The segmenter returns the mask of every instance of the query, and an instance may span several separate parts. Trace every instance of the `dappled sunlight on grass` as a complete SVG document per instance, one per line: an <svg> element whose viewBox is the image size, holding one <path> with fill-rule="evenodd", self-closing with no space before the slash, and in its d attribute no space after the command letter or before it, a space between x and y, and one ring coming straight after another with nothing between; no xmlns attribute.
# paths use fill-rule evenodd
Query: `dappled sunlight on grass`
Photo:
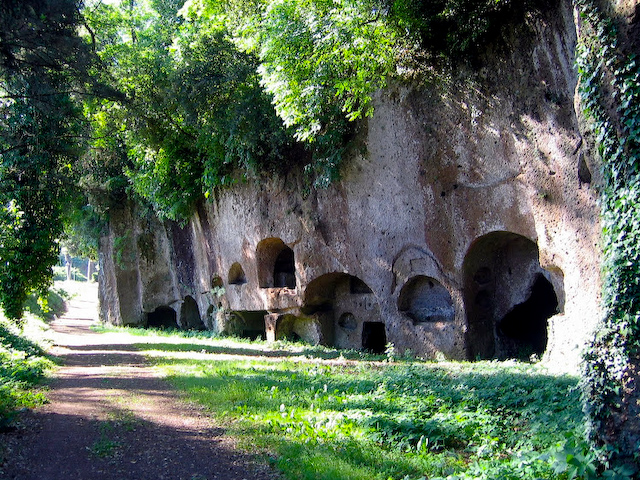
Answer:
<svg viewBox="0 0 640 480"><path fill-rule="evenodd" d="M252 340L234 337L219 337L209 332L150 329L96 325L93 330L97 332L122 334L137 339L126 343L132 343L140 350L151 356L165 356L173 358L207 359L206 355L238 357L268 357L272 358L295 357L323 360L382 360L387 358L383 355L372 355L353 350L338 350L331 348L300 343L281 341L271 343L260 340Z"/></svg>
<svg viewBox="0 0 640 480"><path fill-rule="evenodd" d="M552 374L543 365L517 362L427 362L407 358L395 362L395 358L282 342L272 344L194 334L180 335L157 331L144 336L137 331L133 346L149 357L158 370L191 400L204 406L252 451L263 451L290 479L389 479L450 478L567 479L568 463L561 459L572 458L583 448L583 429L577 378Z"/></svg>
<svg viewBox="0 0 640 480"><path fill-rule="evenodd" d="M46 331L43 321L29 314L22 320L22 329L12 322L4 318L0 318L0 430L9 428L17 410L24 408L32 408L45 402L45 396L39 385L47 372L53 367L53 363L45 357L44 348L47 344Z"/></svg>
<svg viewBox="0 0 640 480"><path fill-rule="evenodd" d="M464 469L472 458L509 458L509 454L519 450L542 451L563 441L565 433L580 432L580 411L575 378L550 376L539 366L487 362L475 364L435 363L373 364L365 361L342 364L324 364L314 360L270 362L261 359L192 361L156 358L158 364L175 384L194 400L208 406L219 418L235 420L232 424L236 434L250 437L253 446L275 452L286 471L297 465L290 478L401 478L405 475L448 475ZM305 476L299 473L315 469L319 458L329 460L327 451L333 458L330 470L345 461L351 473L334 477L326 473ZM354 465L355 458L370 458L368 465ZM541 462L539 474L552 468ZM303 452L290 457L297 447ZM352 446L348 451L343 450L346 443Z"/></svg>
<svg viewBox="0 0 640 480"><path fill-rule="evenodd" d="M181 343L149 342L134 344L138 349L151 357L162 357L189 360L211 360L214 355L216 360L231 359L241 360L242 359L259 358L265 361L271 360L280 361L285 358L294 361L325 361L329 363L354 361L336 351L328 353L315 351L310 349L296 347L285 349L273 349L261 344L250 346L242 344L233 344L219 345L217 341L213 346L210 342L204 341L200 343Z"/></svg>

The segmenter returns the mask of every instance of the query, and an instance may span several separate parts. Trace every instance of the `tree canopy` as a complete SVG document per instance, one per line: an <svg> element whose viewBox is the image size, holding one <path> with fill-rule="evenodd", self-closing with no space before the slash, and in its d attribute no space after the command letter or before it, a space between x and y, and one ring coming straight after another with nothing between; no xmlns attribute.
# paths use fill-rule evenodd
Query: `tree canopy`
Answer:
<svg viewBox="0 0 640 480"><path fill-rule="evenodd" d="M76 180L75 164L83 149L84 126L81 120L80 105L74 97L78 79L84 76L84 42L75 32L82 18L74 1L7 1L2 3L0 21L0 304L9 317L20 318L27 295L33 290L41 290L47 287L51 276L51 265L57 261L58 253L57 241L62 233L62 222L65 208L75 202Z"/></svg>

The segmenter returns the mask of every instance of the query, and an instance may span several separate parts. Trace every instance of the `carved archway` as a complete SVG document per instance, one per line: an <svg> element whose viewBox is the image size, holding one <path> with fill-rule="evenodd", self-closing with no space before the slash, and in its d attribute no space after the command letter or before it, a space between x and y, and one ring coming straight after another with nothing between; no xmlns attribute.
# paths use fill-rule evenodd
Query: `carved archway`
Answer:
<svg viewBox="0 0 640 480"><path fill-rule="evenodd" d="M558 312L558 298L553 286L547 277L548 273L539 264L537 244L525 237L511 232L498 231L479 237L469 248L463 264L464 284L464 299L467 317L467 331L466 342L469 359L514 358L527 358L532 354L541 355L546 350L548 319Z"/></svg>
<svg viewBox="0 0 640 480"><path fill-rule="evenodd" d="M333 339L332 345L342 348L364 349L378 352L380 343L386 344L385 326L381 318L377 300L371 289L362 279L346 273L335 272L322 275L310 282L305 291L302 310L306 315L313 315L319 319L323 326L324 338Z"/></svg>
<svg viewBox="0 0 640 480"><path fill-rule="evenodd" d="M186 296L180 309L180 324L183 329L194 330L204 330L205 326L202 320L197 303L194 298L190 296Z"/></svg>
<svg viewBox="0 0 640 480"><path fill-rule="evenodd" d="M295 262L294 251L279 238L272 237L263 240L259 242L256 249L256 253L258 277L258 283L261 288L296 288Z"/></svg>
<svg viewBox="0 0 640 480"><path fill-rule="evenodd" d="M228 284L233 285L242 285L247 283L246 276L244 271L240 263L236 262L232 264L229 270L228 277Z"/></svg>

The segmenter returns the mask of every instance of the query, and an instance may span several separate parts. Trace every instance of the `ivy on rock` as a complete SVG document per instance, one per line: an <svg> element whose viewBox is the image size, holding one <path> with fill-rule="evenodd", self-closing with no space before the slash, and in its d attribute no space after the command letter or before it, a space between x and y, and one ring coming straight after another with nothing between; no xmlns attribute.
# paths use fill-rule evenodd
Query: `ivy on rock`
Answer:
<svg viewBox="0 0 640 480"><path fill-rule="evenodd" d="M626 473L633 473L638 460L637 443L640 439L623 433L623 428L633 432L634 427L624 424L635 393L625 392L629 373L640 364L640 231L640 68L634 55L626 55L619 44L617 32L613 22L593 0L577 0L577 5L583 22L580 43L577 50L577 64L580 77L579 90L583 112L590 119L599 154L602 160L604 183L602 194L603 251L603 303L605 316L585 354L585 370L583 378L583 397L591 439L600 450L603 459ZM629 421L637 424L640 420L632 417Z"/></svg>

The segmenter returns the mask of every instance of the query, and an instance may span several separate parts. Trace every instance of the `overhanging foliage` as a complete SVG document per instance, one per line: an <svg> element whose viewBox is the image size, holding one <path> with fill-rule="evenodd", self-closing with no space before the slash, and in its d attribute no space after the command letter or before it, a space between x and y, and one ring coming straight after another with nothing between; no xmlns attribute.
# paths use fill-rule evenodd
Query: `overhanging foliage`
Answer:
<svg viewBox="0 0 640 480"><path fill-rule="evenodd" d="M20 318L27 295L34 290L45 290L51 280L51 265L58 261L57 239L61 237L63 213L77 191L73 164L82 150L83 129L79 117L78 104L73 97L75 84L70 78L80 78L85 68L82 40L75 34L80 18L75 1L3 1L0 14L0 200L0 304L10 318Z"/></svg>

